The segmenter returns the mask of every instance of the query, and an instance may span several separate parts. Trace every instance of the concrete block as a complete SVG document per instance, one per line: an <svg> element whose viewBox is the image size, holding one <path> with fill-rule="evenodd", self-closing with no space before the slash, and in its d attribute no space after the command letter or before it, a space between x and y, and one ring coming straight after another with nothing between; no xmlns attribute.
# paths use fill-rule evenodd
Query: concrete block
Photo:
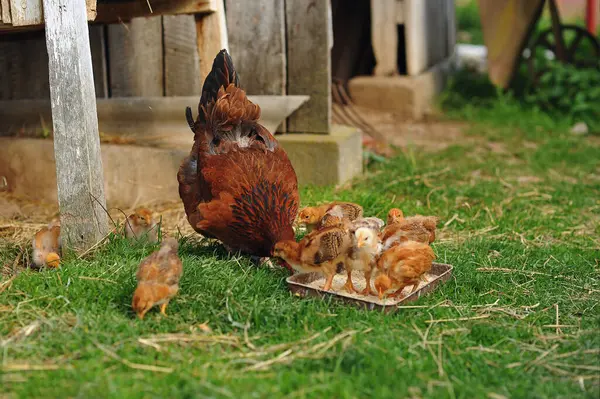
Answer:
<svg viewBox="0 0 600 399"><path fill-rule="evenodd" d="M295 169L300 185L334 185L344 183L362 172L362 145L361 132L355 128L337 125L333 125L330 134L296 134L290 133L276 137L287 153Z"/></svg>
<svg viewBox="0 0 600 399"><path fill-rule="evenodd" d="M191 141L185 145L175 148L159 148L131 145L102 144L101 149L105 183L105 193L109 207L116 207L127 209L143 204L167 201L179 201L177 173L180 164L191 148ZM307 134L288 134L276 136L286 150L295 168L300 184L331 185L343 183L360 173L362 169L361 131L348 127L334 126L330 135ZM57 202L56 170L52 140L9 137L0 137L0 177L6 177L8 191L18 196L51 202Z"/></svg>
<svg viewBox="0 0 600 399"><path fill-rule="evenodd" d="M402 118L408 120L421 120L432 111L435 104L435 98L444 88L450 69L451 61L447 60L436 65L420 75L412 76L360 76L349 80L349 88L350 94L355 104L364 107L393 112Z"/></svg>

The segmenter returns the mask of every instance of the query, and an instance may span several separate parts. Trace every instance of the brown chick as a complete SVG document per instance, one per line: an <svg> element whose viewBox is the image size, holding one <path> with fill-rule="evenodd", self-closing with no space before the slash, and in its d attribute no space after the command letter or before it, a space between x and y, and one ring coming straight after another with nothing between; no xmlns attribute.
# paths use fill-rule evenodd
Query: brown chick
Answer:
<svg viewBox="0 0 600 399"><path fill-rule="evenodd" d="M334 215L339 217L338 212L341 211L342 216L350 221L352 221L362 216L363 212L363 207L355 203L345 202L333 202L331 203L313 207L307 207L301 210L298 217L298 222L306 225L307 229L309 232L318 227L322 220L328 212L328 211L334 210ZM335 207L339 207L339 209L332 209ZM327 227L326 225L321 227Z"/></svg>
<svg viewBox="0 0 600 399"><path fill-rule="evenodd" d="M295 270L302 272L316 272L321 273L326 277L326 281L322 289L326 291L331 289L332 282L337 270L338 266L343 263L352 244L350 235L345 229L338 227L331 227L315 231L305 237L299 242L288 240L277 242L273 251L273 256L281 259Z"/></svg>
<svg viewBox="0 0 600 399"><path fill-rule="evenodd" d="M432 243L435 239L435 233L437 221L437 217L433 216L414 216L410 217L399 219L385 227L382 233L383 250L386 250L399 243L405 241L415 241L423 243Z"/></svg>
<svg viewBox="0 0 600 399"><path fill-rule="evenodd" d="M60 262L61 245L60 236L60 222L57 219L36 233L32 241L32 246L33 250L32 254L33 262L36 266L40 267L45 266L58 267ZM50 259L51 264L47 263ZM51 257L50 254L54 254Z"/></svg>
<svg viewBox="0 0 600 399"><path fill-rule="evenodd" d="M432 249L428 244L412 241L406 241L398 245L392 247L384 252L377 261L377 267L380 273L375 280L374 284L380 299L390 290L396 290L388 297L401 297L402 291L406 286L413 285L412 293L418 288L420 279L431 269L435 255Z"/></svg>
<svg viewBox="0 0 600 399"><path fill-rule="evenodd" d="M370 284L372 272L377 256L381 250L381 242L378 234L379 228L375 229L367 227L360 227L354 231L351 231L352 237L352 244L345 262L346 271L348 276L344 288L349 292L357 292L353 285L351 275L353 271L362 271L364 274L366 285L365 289L359 293L363 295L368 295L373 294Z"/></svg>
<svg viewBox="0 0 600 399"><path fill-rule="evenodd" d="M132 305L133 309L141 320L143 319L146 312L156 305L160 305L160 313L166 316L166 308L170 300L177 294L179 287L179 283L183 270L182 263L177 254L178 248L178 242L174 238L168 237L163 240L159 250L152 253L140 263L136 276L138 284L133 296Z"/></svg>
<svg viewBox="0 0 600 399"><path fill-rule="evenodd" d="M387 225L390 225L400 221L404 219L404 215L402 211L398 208L393 208L388 212L387 219Z"/></svg>
<svg viewBox="0 0 600 399"><path fill-rule="evenodd" d="M158 225L154 220L151 211L145 208L141 208L134 213L129 215L125 223L125 234L128 239L146 239L152 243L158 243Z"/></svg>

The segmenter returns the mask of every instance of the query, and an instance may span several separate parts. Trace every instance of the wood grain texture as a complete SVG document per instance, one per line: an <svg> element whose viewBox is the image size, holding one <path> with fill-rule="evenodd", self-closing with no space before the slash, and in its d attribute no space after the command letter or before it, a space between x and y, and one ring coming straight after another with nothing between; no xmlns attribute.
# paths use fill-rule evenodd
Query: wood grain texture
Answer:
<svg viewBox="0 0 600 399"><path fill-rule="evenodd" d="M105 23L114 23L122 21L128 21L138 17L145 17L165 15L190 14L202 14L216 12L218 8L217 4L219 0L150 0L151 10L146 0L131 0L122 2L101 3L97 5L97 13L95 21Z"/></svg>
<svg viewBox="0 0 600 399"><path fill-rule="evenodd" d="M163 21L165 84L165 96L172 96L200 95L201 86L200 68L197 41L195 19L193 15L164 15Z"/></svg>
<svg viewBox="0 0 600 399"><path fill-rule="evenodd" d="M49 66L54 135L54 151L56 160L58 199L61 218L61 238L66 246L77 250L89 248L105 236L108 231L108 217L102 207L105 207L104 183L93 80L92 65L85 2L62 0L44 0L44 17Z"/></svg>
<svg viewBox="0 0 600 399"><path fill-rule="evenodd" d="M322 1L286 0L287 42L287 73L288 79L287 94L294 95L310 95L310 100L294 113L288 120L288 131L295 132L318 133L328 133L330 129L331 113L331 59L330 55L331 41L329 30L330 18L329 1Z"/></svg>
<svg viewBox="0 0 600 399"><path fill-rule="evenodd" d="M202 82L211 70L213 61L220 50L225 49L229 51L227 27L223 0L216 0L216 10L213 14L200 15L196 15L196 28L200 70L200 74Z"/></svg>
<svg viewBox="0 0 600 399"><path fill-rule="evenodd" d="M163 52L162 37L163 33L161 16L148 18L136 18L127 23L108 25L108 36L110 88L112 97L145 96L164 96L164 83Z"/></svg>
<svg viewBox="0 0 600 399"><path fill-rule="evenodd" d="M12 23L15 26L35 25L43 23L43 15L42 0L10 0Z"/></svg>
<svg viewBox="0 0 600 399"><path fill-rule="evenodd" d="M106 55L105 26L101 25L89 25L89 32L92 61L94 80L95 92L97 98L104 98L108 97L108 81Z"/></svg>
<svg viewBox="0 0 600 399"><path fill-rule="evenodd" d="M267 95L285 95L286 81L285 10L285 0L256 0L252 2L241 2L237 0L226 0L226 12L230 53L243 86L248 94Z"/></svg>

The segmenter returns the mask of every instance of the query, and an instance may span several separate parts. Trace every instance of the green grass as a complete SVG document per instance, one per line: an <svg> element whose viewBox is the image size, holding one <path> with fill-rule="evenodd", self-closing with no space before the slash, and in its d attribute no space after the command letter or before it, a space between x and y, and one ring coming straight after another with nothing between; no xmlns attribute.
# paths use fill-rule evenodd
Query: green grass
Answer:
<svg viewBox="0 0 600 399"><path fill-rule="evenodd" d="M301 192L304 205L338 198L362 203L367 214L383 216L391 206L400 206L406 213L436 214L442 218L440 239L433 245L439 261L455 265L453 278L437 291L393 315L356 309L333 301L296 298L287 291L283 270L255 267L246 258L229 256L216 244L201 246L189 239L179 248L185 270L179 295L170 305L166 319L153 310L143 322L136 319L130 309L136 266L154 247L131 245L118 236L87 260L67 259L59 271L22 271L0 295L0 334L2 340L2 391L16 397L331 397L492 397L531 398L554 397L599 397L600 303L600 178L598 145L585 138L572 137L543 117L510 110L498 116L473 107L471 120L476 121L466 140L436 154L409 147L393 159L370 168L365 175L344 188L306 188ZM170 333L198 341L161 342L151 345L138 340ZM15 258L15 247L5 248L1 260L8 262ZM56 370L17 371L24 366L46 366ZM154 372L137 369L134 363L165 368ZM28 326L36 326L29 336L16 334ZM205 334L199 326L206 321L214 332ZM556 308L563 329L556 334ZM515 272L485 271L480 268L504 268ZM433 323L429 320L467 318L463 320Z"/></svg>

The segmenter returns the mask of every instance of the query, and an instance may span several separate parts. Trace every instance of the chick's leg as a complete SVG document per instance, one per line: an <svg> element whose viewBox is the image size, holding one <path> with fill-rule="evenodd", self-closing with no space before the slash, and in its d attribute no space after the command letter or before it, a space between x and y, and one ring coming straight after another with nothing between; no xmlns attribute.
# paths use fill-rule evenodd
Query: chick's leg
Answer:
<svg viewBox="0 0 600 399"><path fill-rule="evenodd" d="M376 293L372 290L370 281L372 273L372 270L368 270L364 272L365 281L365 285L366 283L365 289L358 293L365 296L370 295L376 295Z"/></svg>
<svg viewBox="0 0 600 399"><path fill-rule="evenodd" d="M347 279L345 284L344 285L344 289L348 292L350 293L357 292L357 291L353 285L351 274L352 274L352 271L349 267L347 270Z"/></svg>
<svg viewBox="0 0 600 399"><path fill-rule="evenodd" d="M168 301L166 302L161 305L160 306L160 313L165 316L167 316L166 311L167 306L169 302Z"/></svg>
<svg viewBox="0 0 600 399"><path fill-rule="evenodd" d="M334 274L333 273L326 276L326 281L323 287L322 286L322 290L327 291L329 291L331 288L334 276Z"/></svg>

